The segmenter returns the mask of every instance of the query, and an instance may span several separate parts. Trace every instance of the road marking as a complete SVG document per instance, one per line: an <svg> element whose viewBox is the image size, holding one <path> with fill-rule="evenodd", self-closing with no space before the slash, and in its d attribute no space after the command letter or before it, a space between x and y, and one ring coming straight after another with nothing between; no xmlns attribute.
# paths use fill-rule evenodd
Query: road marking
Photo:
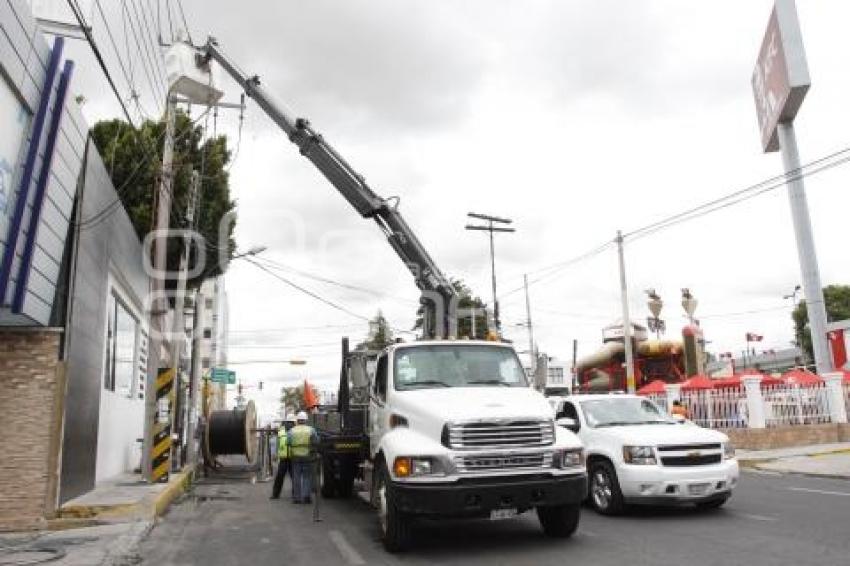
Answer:
<svg viewBox="0 0 850 566"><path fill-rule="evenodd" d="M773 522L777 521L777 518L773 517L754 514L745 513L737 512L732 512L733 515L741 518L765 522Z"/></svg>
<svg viewBox="0 0 850 566"><path fill-rule="evenodd" d="M586 536L590 538L597 537L598 535L597 533L590 531L583 530L579 530L578 533L581 536Z"/></svg>
<svg viewBox="0 0 850 566"><path fill-rule="evenodd" d="M362 556L357 552L340 531L335 530L331 530L328 536L346 561L353 566L361 566L366 564L366 563Z"/></svg>
<svg viewBox="0 0 850 566"><path fill-rule="evenodd" d="M808 488L796 487L788 487L787 490L794 491L810 493L814 493L826 495L832 495L839 496L850 497L850 493L834 491L813 489Z"/></svg>

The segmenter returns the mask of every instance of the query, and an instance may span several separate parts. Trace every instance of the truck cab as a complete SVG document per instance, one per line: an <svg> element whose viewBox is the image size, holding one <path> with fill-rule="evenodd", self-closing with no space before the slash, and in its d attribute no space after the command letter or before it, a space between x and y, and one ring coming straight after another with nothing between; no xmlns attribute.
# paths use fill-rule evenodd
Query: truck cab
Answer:
<svg viewBox="0 0 850 566"><path fill-rule="evenodd" d="M577 527L580 504L586 493L586 476L582 446L576 434L555 425L551 407L541 394L531 389L514 349L508 344L485 341L457 340L433 340L390 346L378 355L369 393L368 418L369 459L367 464L372 501L378 511L384 542L389 550L401 549L411 538L411 520L418 516L508 518L535 508L544 531L551 536L570 536Z"/></svg>

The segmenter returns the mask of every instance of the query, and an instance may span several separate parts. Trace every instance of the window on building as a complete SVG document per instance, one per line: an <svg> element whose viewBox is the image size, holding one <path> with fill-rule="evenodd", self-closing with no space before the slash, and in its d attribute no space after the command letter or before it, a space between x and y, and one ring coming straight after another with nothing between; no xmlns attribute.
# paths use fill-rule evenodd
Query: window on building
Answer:
<svg viewBox="0 0 850 566"><path fill-rule="evenodd" d="M127 397L131 397L136 380L136 370L138 362L138 342L139 322L125 305L113 292L109 298L107 305L107 321L106 360L104 366L104 386L107 390L117 392Z"/></svg>
<svg viewBox="0 0 850 566"><path fill-rule="evenodd" d="M212 329L210 328L205 328L203 332L203 336L205 339L209 339L212 338Z"/></svg>
<svg viewBox="0 0 850 566"><path fill-rule="evenodd" d="M15 172L21 156L24 143L29 128L30 114L4 77L0 73L0 121L3 125L3 134L0 138L0 214L4 214L9 208L14 195Z"/></svg>
<svg viewBox="0 0 850 566"><path fill-rule="evenodd" d="M211 364L211 362L210 358L206 357L202 359L202 365L203 369L209 369Z"/></svg>
<svg viewBox="0 0 850 566"><path fill-rule="evenodd" d="M214 301L213 303L213 298L205 298L205 307L208 311L209 310L213 309Z"/></svg>
<svg viewBox="0 0 850 566"><path fill-rule="evenodd" d="M549 382L553 384L560 384L564 383L564 372L563 368L559 367L548 367L548 374Z"/></svg>

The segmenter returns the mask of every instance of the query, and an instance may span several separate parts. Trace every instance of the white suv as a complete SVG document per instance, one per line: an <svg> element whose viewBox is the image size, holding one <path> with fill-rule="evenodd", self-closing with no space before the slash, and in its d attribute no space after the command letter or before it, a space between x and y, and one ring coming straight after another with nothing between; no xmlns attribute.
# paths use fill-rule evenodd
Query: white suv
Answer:
<svg viewBox="0 0 850 566"><path fill-rule="evenodd" d="M584 444L587 458L590 503L601 514L616 514L630 503L665 504L691 503L701 508L716 508L722 506L730 496L739 479L739 469L732 444L727 436L720 432L677 421L648 399L634 395L614 394L568 396L553 402L557 424L576 432Z"/></svg>

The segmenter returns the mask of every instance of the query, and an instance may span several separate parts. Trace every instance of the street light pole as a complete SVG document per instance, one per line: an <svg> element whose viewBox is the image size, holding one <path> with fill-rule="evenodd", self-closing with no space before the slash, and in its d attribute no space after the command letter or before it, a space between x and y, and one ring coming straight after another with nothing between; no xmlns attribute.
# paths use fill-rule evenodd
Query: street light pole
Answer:
<svg viewBox="0 0 850 566"><path fill-rule="evenodd" d="M632 394L636 391L631 325L629 314L629 309L627 288L624 257L623 240L622 232L618 230L616 240L618 250L620 286L622 307L623 328L623 332L625 351L625 360L626 384L628 392Z"/></svg>
<svg viewBox="0 0 850 566"><path fill-rule="evenodd" d="M783 296L785 300L791 299L792 303L791 316L792 314L792 321L794 325L794 334L795 346L800 349L802 354L802 340L796 324L796 320L794 320L794 315L797 305L797 295L802 288L801 285L797 284L791 293ZM805 359L804 364L805 366Z"/></svg>
<svg viewBox="0 0 850 566"><path fill-rule="evenodd" d="M515 228L496 226L493 223L504 224L511 224L514 220L505 218L497 217L478 213L470 212L467 216L488 222L486 226L474 225L466 225L464 229L469 230L485 231L489 232L489 236L491 267L492 290L493 302L493 311L495 324L497 331L501 329L501 323L497 295L495 265L494 238L494 232L515 232Z"/></svg>

